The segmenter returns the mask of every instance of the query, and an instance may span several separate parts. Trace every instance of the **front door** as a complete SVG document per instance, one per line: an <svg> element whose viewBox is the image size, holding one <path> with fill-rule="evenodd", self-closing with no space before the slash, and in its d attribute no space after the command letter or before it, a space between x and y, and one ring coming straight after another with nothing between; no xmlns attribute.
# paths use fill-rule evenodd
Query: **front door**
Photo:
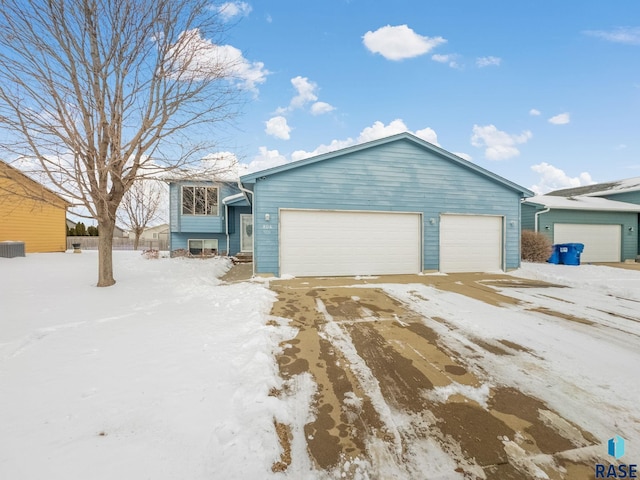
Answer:
<svg viewBox="0 0 640 480"><path fill-rule="evenodd" d="M253 223L251 214L241 214L240 217L241 232L240 241L240 246L241 252L253 252Z"/></svg>

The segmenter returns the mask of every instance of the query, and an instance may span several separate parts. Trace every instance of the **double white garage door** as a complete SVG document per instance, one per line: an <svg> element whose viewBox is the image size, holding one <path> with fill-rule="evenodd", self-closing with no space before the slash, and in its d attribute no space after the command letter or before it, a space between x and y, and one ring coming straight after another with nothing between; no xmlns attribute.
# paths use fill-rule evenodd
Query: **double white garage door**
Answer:
<svg viewBox="0 0 640 480"><path fill-rule="evenodd" d="M280 273L298 276L339 276L417 273L422 271L422 215L417 213L301 210L280 210ZM502 263L502 217L457 215L441 215L440 220L440 271L447 272L500 270Z"/></svg>

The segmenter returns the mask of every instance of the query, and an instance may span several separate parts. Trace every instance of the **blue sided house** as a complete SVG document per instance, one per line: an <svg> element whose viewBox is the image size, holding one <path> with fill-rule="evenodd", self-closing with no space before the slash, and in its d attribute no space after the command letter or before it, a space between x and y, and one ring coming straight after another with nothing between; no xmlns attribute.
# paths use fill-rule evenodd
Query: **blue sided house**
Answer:
<svg viewBox="0 0 640 480"><path fill-rule="evenodd" d="M203 179L176 179L168 180L170 188L170 248L172 255L187 254L195 256L222 255L236 255L243 252L251 253L253 249L253 231L251 207L245 194L241 192L236 182L207 180Z"/></svg>
<svg viewBox="0 0 640 480"><path fill-rule="evenodd" d="M417 273L425 271L458 272L506 271L520 266L520 201L534 193L407 132L396 135L242 176L236 185L212 182L171 182L171 250L184 249L196 255L202 249L232 254L253 251L254 272L259 275L344 276Z"/></svg>

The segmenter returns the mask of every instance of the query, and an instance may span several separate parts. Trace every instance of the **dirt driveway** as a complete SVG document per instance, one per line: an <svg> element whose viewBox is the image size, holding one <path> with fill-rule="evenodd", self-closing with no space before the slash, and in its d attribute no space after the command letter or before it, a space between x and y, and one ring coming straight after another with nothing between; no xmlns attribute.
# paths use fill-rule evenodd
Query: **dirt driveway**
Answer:
<svg viewBox="0 0 640 480"><path fill-rule="evenodd" d="M495 377L486 358L501 358L506 367L515 355L524 355L533 366L541 354L504 338L485 339L467 335L463 341L451 341L447 333L459 330L446 316L426 315L381 287L390 284L426 286L442 292L453 292L501 309L522 304L522 300L509 294L510 289L520 292L530 288L562 303L561 286L504 275L456 274L444 276L411 276L275 280L269 286L279 295L271 314L297 328L297 336L282 343L278 363L286 387L272 395L283 397L290 395L291 382L306 375L312 378L317 388L299 428L293 422L276 424L284 453L273 471L286 471L290 468L292 446L296 441L305 444L313 468L327 472L331 478L391 478L584 479L593 477L593 465L602 455L601 442L583 426L564 418L541 400ZM569 313L529 304L526 310L564 322L589 325L591 321ZM427 307L431 299L417 287L406 294Z"/></svg>

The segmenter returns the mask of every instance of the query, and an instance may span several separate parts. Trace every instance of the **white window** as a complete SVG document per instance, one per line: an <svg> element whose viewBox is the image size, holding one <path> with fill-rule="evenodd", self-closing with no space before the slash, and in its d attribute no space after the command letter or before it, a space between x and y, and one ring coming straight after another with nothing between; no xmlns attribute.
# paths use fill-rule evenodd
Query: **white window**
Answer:
<svg viewBox="0 0 640 480"><path fill-rule="evenodd" d="M218 239L188 239L188 250L191 255L216 255L218 252Z"/></svg>
<svg viewBox="0 0 640 480"><path fill-rule="evenodd" d="M219 193L217 187L191 186L182 186L182 215L210 215L215 216L219 215L218 202Z"/></svg>

